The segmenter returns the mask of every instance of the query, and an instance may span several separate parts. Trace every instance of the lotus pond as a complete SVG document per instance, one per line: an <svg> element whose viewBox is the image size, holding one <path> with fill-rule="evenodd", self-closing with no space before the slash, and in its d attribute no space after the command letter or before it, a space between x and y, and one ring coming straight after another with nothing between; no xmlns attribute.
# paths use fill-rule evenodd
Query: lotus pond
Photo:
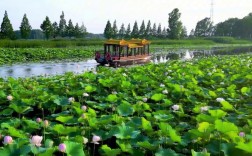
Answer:
<svg viewBox="0 0 252 156"><path fill-rule="evenodd" d="M0 150L1 156L33 155L43 156L58 155L80 156L87 155L103 155L107 156L126 155L185 156L189 155L198 156L248 156L252 154L252 75L252 55L217 56L187 60L172 60L168 62L127 68L120 68L116 69L100 67L94 72L86 72L78 75L71 73L50 77L16 78L0 79L0 122L1 126L0 133Z"/></svg>

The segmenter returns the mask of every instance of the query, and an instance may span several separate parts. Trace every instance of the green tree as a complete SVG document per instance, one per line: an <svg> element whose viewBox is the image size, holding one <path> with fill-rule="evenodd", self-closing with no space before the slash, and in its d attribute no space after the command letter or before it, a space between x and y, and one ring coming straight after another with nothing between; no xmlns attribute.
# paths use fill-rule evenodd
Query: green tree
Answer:
<svg viewBox="0 0 252 156"><path fill-rule="evenodd" d="M67 36L71 38L72 37L75 35L75 31L74 26L71 19L70 19L67 26Z"/></svg>
<svg viewBox="0 0 252 156"><path fill-rule="evenodd" d="M77 22L74 28L74 35L76 38L80 38L81 37L81 33L80 28L78 24Z"/></svg>
<svg viewBox="0 0 252 156"><path fill-rule="evenodd" d="M139 33L139 37L144 38L145 36L145 30L146 32L145 28L145 24L143 19L141 26L140 27Z"/></svg>
<svg viewBox="0 0 252 156"><path fill-rule="evenodd" d="M125 38L131 38L131 28L130 24L128 24L127 29L125 33Z"/></svg>
<svg viewBox="0 0 252 156"><path fill-rule="evenodd" d="M15 38L15 34L11 23L8 17L7 11L5 11L5 12L1 26L0 37L3 39L13 39Z"/></svg>
<svg viewBox="0 0 252 156"><path fill-rule="evenodd" d="M145 36L146 38L150 38L151 32L152 31L151 24L150 20L149 20L146 27L145 32Z"/></svg>
<svg viewBox="0 0 252 156"><path fill-rule="evenodd" d="M119 38L124 38L126 34L126 30L125 29L124 24L122 24L119 31Z"/></svg>
<svg viewBox="0 0 252 156"><path fill-rule="evenodd" d="M67 30L67 26L66 21L64 17L64 13L62 10L62 14L60 16L59 27L59 31L58 31L60 36L63 37L67 36L66 35Z"/></svg>
<svg viewBox="0 0 252 156"><path fill-rule="evenodd" d="M169 14L169 18L168 23L169 27L168 30L168 34L170 39L180 39L182 31L182 22L178 19L180 19L181 13L180 13L178 8L176 8L170 13Z"/></svg>
<svg viewBox="0 0 252 156"><path fill-rule="evenodd" d="M31 35L30 34L32 28L30 24L29 25L29 21L26 15L27 14L24 14L20 27L21 38L25 39L29 39L27 38Z"/></svg>
<svg viewBox="0 0 252 156"><path fill-rule="evenodd" d="M137 21L135 21L132 32L131 33L131 37L136 38L140 37L139 36L139 31Z"/></svg>
<svg viewBox="0 0 252 156"><path fill-rule="evenodd" d="M55 38L59 35L58 29L59 30L57 22L54 22L52 25L52 37Z"/></svg>
<svg viewBox="0 0 252 156"><path fill-rule="evenodd" d="M87 34L87 29L84 24L83 22L80 28L80 33L82 38L83 37L84 38L88 33Z"/></svg>
<svg viewBox="0 0 252 156"><path fill-rule="evenodd" d="M113 24L112 31L113 29L113 33L112 38L117 38L118 34L118 30L116 22L116 19Z"/></svg>
<svg viewBox="0 0 252 156"><path fill-rule="evenodd" d="M158 38L162 38L162 31L161 24L159 24L158 27L157 32L157 36Z"/></svg>
<svg viewBox="0 0 252 156"><path fill-rule="evenodd" d="M187 35L187 30L185 26L182 28L181 38L185 38L189 35Z"/></svg>
<svg viewBox="0 0 252 156"><path fill-rule="evenodd" d="M110 22L108 19L104 32L104 37L108 39L113 37L113 30Z"/></svg>
<svg viewBox="0 0 252 156"><path fill-rule="evenodd" d="M211 36L213 32L213 25L210 19L210 18L207 17L197 22L194 35L198 37L202 37Z"/></svg>
<svg viewBox="0 0 252 156"><path fill-rule="evenodd" d="M167 31L165 27L164 27L161 33L161 37L164 38L168 37L167 36Z"/></svg>
<svg viewBox="0 0 252 156"><path fill-rule="evenodd" d="M43 22L40 27L45 35L46 39L49 39L51 37L53 30L52 25L48 16L46 16L45 20Z"/></svg>
<svg viewBox="0 0 252 156"><path fill-rule="evenodd" d="M153 37L157 37L157 30L156 23L154 23L151 31L151 36Z"/></svg>

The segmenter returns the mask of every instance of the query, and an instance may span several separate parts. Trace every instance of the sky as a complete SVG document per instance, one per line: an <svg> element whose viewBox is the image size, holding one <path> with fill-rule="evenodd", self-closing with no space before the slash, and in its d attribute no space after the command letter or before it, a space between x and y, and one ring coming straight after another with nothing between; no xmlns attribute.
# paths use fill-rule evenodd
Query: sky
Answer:
<svg viewBox="0 0 252 156"><path fill-rule="evenodd" d="M25 13L33 29L39 29L46 16L48 16L51 22L55 22L59 23L60 17L63 10L67 24L70 18L74 24L78 23L80 25L83 23L86 27L88 32L95 33L103 33L106 24L109 19L112 24L115 20L119 30L123 22L126 28L129 23L132 29L135 21L137 21L139 28L143 20L144 20L146 26L149 19L152 25L156 22L156 25L161 24L162 27L168 27L168 22L169 14L173 9L178 8L181 15L180 19L185 27L187 28L188 34L193 29L195 29L197 22L207 17L210 17L211 7L211 0L0 0L0 24L2 21L6 9L9 18L14 30L19 30L22 19ZM242 18L252 12L251 0L213 0L213 20L214 24L225 21L229 18Z"/></svg>

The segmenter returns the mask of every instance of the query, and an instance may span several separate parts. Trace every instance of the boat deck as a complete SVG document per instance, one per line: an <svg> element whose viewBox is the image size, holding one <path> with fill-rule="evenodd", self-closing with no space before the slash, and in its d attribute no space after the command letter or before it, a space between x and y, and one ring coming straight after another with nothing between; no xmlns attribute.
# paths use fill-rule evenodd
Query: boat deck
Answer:
<svg viewBox="0 0 252 156"><path fill-rule="evenodd" d="M112 61L117 62L123 62L130 61L145 60L150 59L150 55L146 54L147 55L139 55L124 57L120 57L120 60L116 60L116 59Z"/></svg>

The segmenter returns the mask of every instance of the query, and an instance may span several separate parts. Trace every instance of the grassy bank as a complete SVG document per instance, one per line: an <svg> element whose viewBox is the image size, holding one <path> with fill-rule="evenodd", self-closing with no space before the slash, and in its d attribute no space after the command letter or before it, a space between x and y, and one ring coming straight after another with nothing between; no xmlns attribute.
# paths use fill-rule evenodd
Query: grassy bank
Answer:
<svg viewBox="0 0 252 156"><path fill-rule="evenodd" d="M101 40L95 39L54 39L52 40L0 40L0 47L5 48L42 48L40 47L47 48L58 48L73 47L94 46L101 46L105 40L99 39ZM178 40L162 39L164 40L157 39L153 39L149 40L151 41L153 45L162 45L176 47L180 46L185 46L189 47L194 46L212 46L220 44L251 44L252 42L248 40L241 40L235 39L231 37L213 37L209 38L195 38Z"/></svg>

